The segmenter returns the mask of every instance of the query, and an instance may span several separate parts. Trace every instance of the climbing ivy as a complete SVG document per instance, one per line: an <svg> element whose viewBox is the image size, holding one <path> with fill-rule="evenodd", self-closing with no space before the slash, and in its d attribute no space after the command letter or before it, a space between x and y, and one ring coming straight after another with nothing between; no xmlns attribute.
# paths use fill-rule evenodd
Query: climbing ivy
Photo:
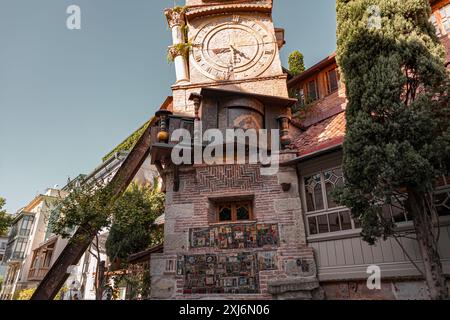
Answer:
<svg viewBox="0 0 450 320"><path fill-rule="evenodd" d="M133 133L121 143L117 146L110 152L101 159L105 162L115 154L118 152L123 151L130 151L134 146L147 128L150 123L150 121L146 122L146 123Z"/></svg>

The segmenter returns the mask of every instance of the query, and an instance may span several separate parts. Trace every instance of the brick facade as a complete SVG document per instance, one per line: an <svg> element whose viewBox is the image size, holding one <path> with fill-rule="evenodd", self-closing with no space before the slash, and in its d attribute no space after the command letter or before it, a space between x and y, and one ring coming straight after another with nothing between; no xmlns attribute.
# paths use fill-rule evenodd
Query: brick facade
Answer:
<svg viewBox="0 0 450 320"><path fill-rule="evenodd" d="M276 270L264 271L259 271L259 294L238 295L240 299L271 299L268 286L270 281L278 280L297 279L303 277L314 277L316 273L316 268L312 249L306 246L306 241L300 200L298 196L298 186L295 169L289 168L283 168L278 175L270 176L261 176L259 165L224 165L220 166L199 166L180 171L180 178L181 184L179 192L168 191L166 198L166 208L165 241L164 255L158 257L166 261L172 260L173 267L169 272L164 265L165 283L173 285L172 295L179 298L198 299L205 298L205 295L183 295L184 275L176 275L175 267L177 255L184 254L194 255L203 254L227 254L243 252L242 249L192 248L189 242L190 229L214 225L214 199L237 199L245 197L253 199L253 220L259 224L277 224L279 234L279 242L277 246L269 249L276 251ZM291 187L289 191L283 191L279 181L286 181L290 179ZM172 173L168 172L166 178L168 190L171 190ZM265 247L244 250L248 252L260 252L269 250ZM300 259L308 265L301 271L296 263ZM167 297L158 290L153 290L154 297ZM223 294L215 297L230 298L230 295Z"/></svg>

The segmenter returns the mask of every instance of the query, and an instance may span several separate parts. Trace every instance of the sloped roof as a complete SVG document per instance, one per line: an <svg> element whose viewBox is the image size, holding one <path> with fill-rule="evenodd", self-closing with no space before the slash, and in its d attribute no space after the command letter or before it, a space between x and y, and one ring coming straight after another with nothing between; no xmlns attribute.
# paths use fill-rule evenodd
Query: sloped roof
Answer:
<svg viewBox="0 0 450 320"><path fill-rule="evenodd" d="M292 137L292 142L289 148L297 151L298 156L303 156L325 149L337 146L342 144L344 140L346 125L345 112L343 111L335 115L310 126L304 131L300 131Z"/></svg>

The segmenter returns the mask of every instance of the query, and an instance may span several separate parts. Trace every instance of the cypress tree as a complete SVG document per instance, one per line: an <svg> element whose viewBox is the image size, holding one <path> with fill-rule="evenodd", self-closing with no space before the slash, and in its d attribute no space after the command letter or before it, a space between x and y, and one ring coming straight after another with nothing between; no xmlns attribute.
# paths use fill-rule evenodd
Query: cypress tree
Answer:
<svg viewBox="0 0 450 320"><path fill-rule="evenodd" d="M303 54L300 51L296 50L289 55L288 59L289 69L292 75L296 76L296 75L300 74L305 71L304 58Z"/></svg>
<svg viewBox="0 0 450 320"><path fill-rule="evenodd" d="M439 232L433 225L438 219L433 200L434 189L439 178L450 173L450 117L448 72L445 67L444 51L429 20L431 9L428 0L337 0L338 36L337 59L345 82L348 101L346 112L347 128L343 164L346 182L344 187L336 193L337 200L351 209L354 218L361 223L363 239L372 245L379 239L398 235L394 222L383 217L382 208L387 205L403 206L411 217L423 261L422 271L432 299L448 299L448 292L437 247Z"/></svg>

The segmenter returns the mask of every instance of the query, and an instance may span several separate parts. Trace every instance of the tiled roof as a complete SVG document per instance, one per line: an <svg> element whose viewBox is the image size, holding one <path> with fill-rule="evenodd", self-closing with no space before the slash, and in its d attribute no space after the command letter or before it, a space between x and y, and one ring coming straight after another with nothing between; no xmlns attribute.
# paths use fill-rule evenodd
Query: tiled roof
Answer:
<svg viewBox="0 0 450 320"><path fill-rule="evenodd" d="M290 148L296 150L299 156L307 155L321 150L340 145L344 140L346 124L345 113L344 111L308 127L305 131L301 131L293 136L292 142Z"/></svg>

